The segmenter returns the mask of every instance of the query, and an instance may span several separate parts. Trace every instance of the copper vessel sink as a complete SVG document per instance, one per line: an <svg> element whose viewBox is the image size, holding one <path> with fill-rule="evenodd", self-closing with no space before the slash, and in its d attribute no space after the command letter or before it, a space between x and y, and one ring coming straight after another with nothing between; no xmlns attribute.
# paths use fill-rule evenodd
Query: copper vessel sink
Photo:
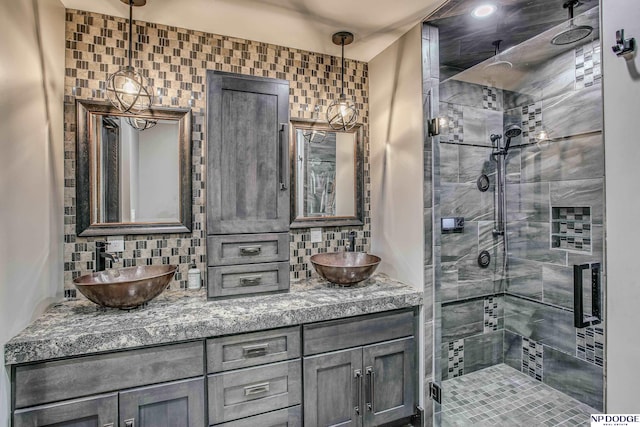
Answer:
<svg viewBox="0 0 640 427"><path fill-rule="evenodd" d="M374 273L381 260L378 256L360 252L335 252L333 253L324 253L312 255L310 259L314 267L318 274L330 282L342 285L349 285L357 283L367 279Z"/></svg>
<svg viewBox="0 0 640 427"><path fill-rule="evenodd" d="M125 309L134 308L153 299L164 291L173 277L177 269L177 265L156 265L152 266L140 266L106 270L82 276L73 280L74 284L81 293L91 301L101 306Z"/></svg>

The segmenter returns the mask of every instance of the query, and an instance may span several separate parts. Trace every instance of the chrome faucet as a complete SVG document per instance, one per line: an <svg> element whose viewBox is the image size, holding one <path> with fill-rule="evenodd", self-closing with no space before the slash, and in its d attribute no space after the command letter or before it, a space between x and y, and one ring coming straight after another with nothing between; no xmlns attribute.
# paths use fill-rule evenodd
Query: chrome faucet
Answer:
<svg viewBox="0 0 640 427"><path fill-rule="evenodd" d="M351 252L355 252L355 245L356 233L355 231L351 231L349 234L349 242L348 251Z"/></svg>
<svg viewBox="0 0 640 427"><path fill-rule="evenodd" d="M96 272L100 271L104 271L106 268L106 259L109 259L111 262L111 267L115 263L119 261L118 257L116 255L106 252L106 242L96 242L95 245L96 246L95 251L95 270Z"/></svg>

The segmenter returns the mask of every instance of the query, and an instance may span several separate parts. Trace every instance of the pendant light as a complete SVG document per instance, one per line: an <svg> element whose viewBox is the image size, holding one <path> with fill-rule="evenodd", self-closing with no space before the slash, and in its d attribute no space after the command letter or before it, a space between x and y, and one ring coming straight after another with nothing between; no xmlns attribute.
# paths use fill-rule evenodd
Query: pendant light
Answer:
<svg viewBox="0 0 640 427"><path fill-rule="evenodd" d="M352 43L354 39L354 35L349 32L343 31L333 34L332 39L333 43L341 46L342 50L341 83L341 92L339 98L331 103L327 110L327 121L332 129L337 130L347 131L353 128L356 124L358 117L358 111L353 101L347 98L344 92L344 73L345 67L344 50L344 46Z"/></svg>
<svg viewBox="0 0 640 427"><path fill-rule="evenodd" d="M108 77L106 83L106 93L109 100L118 110L124 113L141 114L150 108L153 102L153 96L151 91L147 87L147 81L132 65L132 45L133 35L132 14L133 6L142 6L146 4L146 0L121 0L121 2L129 5L129 22L128 45L128 65L122 68ZM140 123L147 119L138 119L128 121L132 126L137 128L133 123Z"/></svg>

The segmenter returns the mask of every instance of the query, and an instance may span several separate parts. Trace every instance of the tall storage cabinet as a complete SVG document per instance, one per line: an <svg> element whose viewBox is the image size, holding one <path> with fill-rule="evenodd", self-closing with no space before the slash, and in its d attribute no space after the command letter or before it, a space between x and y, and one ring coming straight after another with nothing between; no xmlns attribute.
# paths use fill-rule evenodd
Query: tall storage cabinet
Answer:
<svg viewBox="0 0 640 427"><path fill-rule="evenodd" d="M208 141L207 160L207 206L208 298L226 297L274 291L286 291L289 287L289 176L288 165L289 85L287 81L212 71L208 71L207 128Z"/></svg>

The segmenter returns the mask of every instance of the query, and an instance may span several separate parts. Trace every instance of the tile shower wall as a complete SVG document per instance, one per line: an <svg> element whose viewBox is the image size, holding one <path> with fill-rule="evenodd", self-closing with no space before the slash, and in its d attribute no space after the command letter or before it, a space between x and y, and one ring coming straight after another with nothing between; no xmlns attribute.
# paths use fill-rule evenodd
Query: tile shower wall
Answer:
<svg viewBox="0 0 640 427"><path fill-rule="evenodd" d="M505 120L516 121L519 116L524 133L511 144L535 143L535 135L544 128L553 140L514 150L513 157L508 160L519 173L511 174L507 189L507 226L509 246L509 277L507 282L504 313L505 321L504 362L599 410L603 408L604 325L576 330L573 323L573 264L603 262L604 186L604 149L602 135L600 56L599 40L576 47L533 70L517 92L505 92ZM521 93L538 94L526 96Z"/></svg>
<svg viewBox="0 0 640 427"><path fill-rule="evenodd" d="M188 234L172 234L125 236L125 251L119 254L121 266L170 263L179 264L179 269L171 286L186 288L188 264L194 260L206 275L205 187L205 124L206 110L205 71L209 69L290 80L290 118L322 118L327 106L335 98L340 79L340 59L331 56L263 43L140 21L136 21L134 28L136 35L133 55L135 67L141 69L156 93L156 106L191 108L193 115L193 232ZM76 137L75 99L104 100L104 79L126 63L127 23L123 18L67 9L66 18L65 139L65 241L64 246L65 296L76 297L71 279L94 270L94 242L105 238L82 238L75 235L75 153ZM357 246L368 251L370 239L368 112L368 72L366 63L347 60L345 87L347 95L354 97L364 127L365 143L365 225L354 229L357 233ZM349 228L324 229L322 244L311 243L308 229L291 231L291 278L312 276L309 258L313 253L343 248Z"/></svg>
<svg viewBox="0 0 640 427"><path fill-rule="evenodd" d="M465 217L465 230L461 233L434 233L436 257L436 307L442 340L438 344L442 380L462 375L484 367L503 362L598 409L602 409L604 348L604 326L576 330L573 324L573 264L603 262L603 153L599 41L594 41L569 50L528 73L517 90L509 91L449 79L438 87L440 117L447 119L433 148L434 226L440 227L440 218L458 216ZM494 221L496 165L490 158L490 134L502 134L504 125L517 124L523 128L522 135L513 139L506 162L507 206L508 271L503 271L503 241L493 236ZM482 249L491 253L492 262L486 270L479 268L476 259ZM486 193L479 192L476 181L481 174L488 175L490 186ZM537 135L544 128L553 140L535 145ZM498 301L497 318L491 310L494 301ZM519 144L535 144L519 148Z"/></svg>

